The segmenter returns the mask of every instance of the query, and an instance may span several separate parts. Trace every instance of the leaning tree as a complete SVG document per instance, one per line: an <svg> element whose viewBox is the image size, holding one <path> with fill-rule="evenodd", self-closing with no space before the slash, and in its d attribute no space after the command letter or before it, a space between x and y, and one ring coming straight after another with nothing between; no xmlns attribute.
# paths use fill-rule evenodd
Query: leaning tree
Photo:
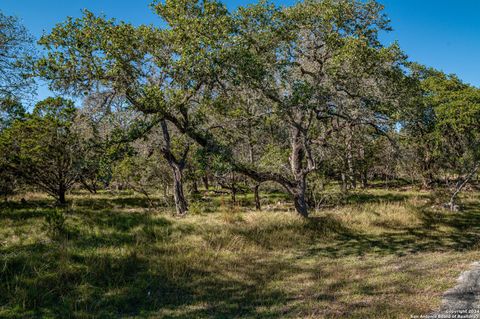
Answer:
<svg viewBox="0 0 480 319"><path fill-rule="evenodd" d="M383 134L388 129L390 117L396 107L403 77L402 65L404 58L397 46L383 47L378 40L378 33L389 28L380 5L372 1L366 3L348 0L336 1L306 1L289 8L279 8L264 2L231 13L218 1L167 0L154 3L154 8L165 22L166 27L142 26L138 27L95 16L88 11L80 19L69 19L40 40L49 54L38 62L40 75L51 83L53 89L78 95L98 90L112 92L125 98L132 107L152 116L152 123L163 127L165 142L161 150L171 165L177 198L182 197L182 160L188 152L187 148L174 153L168 140L172 129L196 142L208 153L226 162L233 170L258 182L273 181L282 185L292 196L297 211L303 216L308 216L308 206L306 201L307 175L319 168L323 148L332 132L343 126L371 126L377 134ZM238 129L251 127L263 131L273 126L272 139L266 146L273 152L287 148L289 155L281 153L281 161L273 165L263 165L237 153L238 143L225 139L225 126L222 121L243 121L238 112L225 112L225 117L218 117L221 113L249 100L255 102L253 116L263 118L251 124L233 126ZM178 212L184 212L181 202L176 200ZM246 99L236 100L239 92L244 92Z"/></svg>
<svg viewBox="0 0 480 319"><path fill-rule="evenodd" d="M446 205L452 210L457 210L457 198L459 194L480 168L480 90L462 82L455 76L439 73L424 80L424 85L429 88L429 94L425 99L432 104L435 112L436 121L433 136L436 147L435 156L439 163L438 167L454 174L456 181L449 201Z"/></svg>
<svg viewBox="0 0 480 319"><path fill-rule="evenodd" d="M264 132L273 133L271 141L264 144L263 154L275 154L275 165L266 165L261 161L250 165L237 157L236 166L242 172L259 181L274 181L279 183L292 195L297 212L304 216L309 215L306 197L308 174L321 169L327 147L332 147L332 136L340 131L351 130L357 127L368 127L371 134L385 135L392 127L403 97L406 77L402 69L405 57L395 44L389 47L382 46L378 39L378 32L388 29L388 23L382 12L382 7L375 2L339 1L306 1L289 8L278 8L263 2L239 10L234 16L234 33L225 46L222 73L216 90L217 104L237 105L253 102L256 116L266 119L255 123ZM239 135L245 137L242 143L247 144L250 129L249 118L242 112L231 112L229 119L247 124ZM240 100L238 92L246 92L246 98ZM238 131L243 126L237 124Z"/></svg>

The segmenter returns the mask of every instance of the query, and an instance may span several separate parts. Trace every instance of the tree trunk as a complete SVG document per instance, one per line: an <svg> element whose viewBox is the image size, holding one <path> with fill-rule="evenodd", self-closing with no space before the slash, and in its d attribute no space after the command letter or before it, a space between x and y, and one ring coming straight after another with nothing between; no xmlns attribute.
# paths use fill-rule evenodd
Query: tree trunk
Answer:
<svg viewBox="0 0 480 319"><path fill-rule="evenodd" d="M171 167L172 169L174 185L174 198L175 206L177 214L182 215L186 214L188 210L188 205L184 195L183 186L183 176L182 171L179 166L172 163Z"/></svg>
<svg viewBox="0 0 480 319"><path fill-rule="evenodd" d="M93 194L97 194L98 192L98 186L96 182L94 182L92 186Z"/></svg>
<svg viewBox="0 0 480 319"><path fill-rule="evenodd" d="M197 181L195 178L192 183L192 187L191 192L192 195L195 195L199 194L198 186Z"/></svg>
<svg viewBox="0 0 480 319"><path fill-rule="evenodd" d="M254 193L255 207L257 211L261 210L261 206L260 199L259 190L260 184L256 184L254 188Z"/></svg>
<svg viewBox="0 0 480 319"><path fill-rule="evenodd" d="M367 187L368 189L368 173L366 168L365 167L362 173L362 188L366 189Z"/></svg>
<svg viewBox="0 0 480 319"><path fill-rule="evenodd" d="M206 173L202 178L204 185L204 186L207 192L209 189L209 181L208 176Z"/></svg>
<svg viewBox="0 0 480 319"><path fill-rule="evenodd" d="M347 192L347 185L346 176L344 172L342 172L341 175L341 190L343 193Z"/></svg>
<svg viewBox="0 0 480 319"><path fill-rule="evenodd" d="M307 189L306 176L304 175L298 178L295 186L287 189L292 196L294 201L294 205L297 213L303 217L308 219L309 213L309 206L307 198Z"/></svg>
<svg viewBox="0 0 480 319"><path fill-rule="evenodd" d="M432 165L431 161L428 157L424 157L423 160L421 167L422 169L422 188L425 189L430 189L433 183L434 179L432 171Z"/></svg>
<svg viewBox="0 0 480 319"><path fill-rule="evenodd" d="M352 189L356 189L356 181L355 170L353 160L354 160L353 156L352 143L353 135L352 137L353 132L351 131L353 127L349 127L350 131L347 133L346 144L347 151L346 158L347 167L348 175L348 179L350 183L350 188Z"/></svg>
<svg viewBox="0 0 480 319"><path fill-rule="evenodd" d="M164 157L167 161L172 170L173 180L173 186L174 198L175 206L177 214L181 215L185 215L188 210L188 205L184 194L183 185L183 176L182 172L185 166L186 157L188 153L189 147L186 147L180 160L177 159L172 152L170 135L167 123L165 120L161 120L161 125L165 144L161 151Z"/></svg>
<svg viewBox="0 0 480 319"><path fill-rule="evenodd" d="M59 204L61 205L65 205L66 203L66 195L65 197L66 192L65 188L62 186L61 186L58 191L58 199L57 199Z"/></svg>
<svg viewBox="0 0 480 319"><path fill-rule="evenodd" d="M291 170L293 174L295 181L293 185L290 190L290 193L293 195L294 203L297 213L304 217L308 217L308 206L306 198L306 179L308 170L305 170L304 164L305 154L305 146L303 142L301 133L298 128L293 128L291 134L292 132L291 141L291 154L290 158Z"/></svg>
<svg viewBox="0 0 480 319"><path fill-rule="evenodd" d="M87 190L92 194L97 194L97 187L94 185L90 186L87 187L86 185Z"/></svg>
<svg viewBox="0 0 480 319"><path fill-rule="evenodd" d="M236 189L235 178L235 174L236 173L232 172L232 177L231 192L231 196L233 204L237 203L236 202L236 194L237 190Z"/></svg>
<svg viewBox="0 0 480 319"><path fill-rule="evenodd" d="M168 186L164 186L166 187L163 187L163 197L166 202L168 202L168 196L169 190Z"/></svg>
<svg viewBox="0 0 480 319"><path fill-rule="evenodd" d="M427 172L423 174L422 179L422 188L427 190L432 188L433 183L434 179L433 175L431 172Z"/></svg>
<svg viewBox="0 0 480 319"><path fill-rule="evenodd" d="M250 163L253 165L255 163L254 144L254 143L251 137L251 131L250 129L248 133L249 139L249 155ZM259 211L261 210L261 206L260 199L259 190L260 184L256 183L254 187L254 194L255 208L258 212Z"/></svg>
<svg viewBox="0 0 480 319"><path fill-rule="evenodd" d="M315 168L311 166L307 172L302 172L302 164L304 157L301 137L299 130L293 127L292 146L290 160L292 168L292 172L295 176L295 182L283 175L275 172L263 172L255 170L249 164L248 166L236 161L233 157L226 159L232 166L234 171L238 173L243 174L253 179L258 182L274 181L289 189L293 188L299 179L299 175L305 177L307 173ZM223 152L229 148L224 148L222 144L199 131L187 124L185 124L174 115L166 113L165 118L178 128L180 132L184 133L194 140L208 151L214 154L223 154ZM305 193L303 193L303 202L300 195L295 197L299 197L297 212L303 216L308 216L308 211L305 200Z"/></svg>
<svg viewBox="0 0 480 319"><path fill-rule="evenodd" d="M448 208L453 211L457 210L456 199L461 190L463 189L472 177L473 177L480 167L480 163L476 163L472 171L466 176L462 182L457 183L457 186L451 197L449 202L447 204Z"/></svg>
<svg viewBox="0 0 480 319"><path fill-rule="evenodd" d="M349 188L352 189L356 189L357 184L356 181L355 171L353 165L353 158L351 149L348 149L347 158L346 162L347 162L348 179L350 186Z"/></svg>
<svg viewBox="0 0 480 319"><path fill-rule="evenodd" d="M293 195L294 199L294 203L296 211L303 217L307 218L309 214L308 211L308 207L307 202L305 196L305 191L296 193Z"/></svg>

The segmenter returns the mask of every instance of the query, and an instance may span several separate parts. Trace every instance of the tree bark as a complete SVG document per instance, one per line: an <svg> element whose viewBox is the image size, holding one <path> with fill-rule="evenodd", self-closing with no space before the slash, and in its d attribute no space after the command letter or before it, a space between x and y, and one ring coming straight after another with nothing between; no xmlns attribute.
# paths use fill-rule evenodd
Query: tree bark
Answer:
<svg viewBox="0 0 480 319"><path fill-rule="evenodd" d="M188 205L184 195L183 188L183 176L181 167L173 163L171 166L173 175L174 197L175 206L177 214L181 215L185 215L188 210Z"/></svg>
<svg viewBox="0 0 480 319"><path fill-rule="evenodd" d="M305 195L305 191L300 190L293 195L293 196L295 208L298 214L299 214L303 217L307 218L309 216L308 207Z"/></svg>
<svg viewBox="0 0 480 319"><path fill-rule="evenodd" d="M231 192L231 196L233 204L236 204L236 195L237 191L236 186L235 174L236 173L232 172L232 177Z"/></svg>
<svg viewBox="0 0 480 319"><path fill-rule="evenodd" d="M254 193L255 207L257 211L261 210L261 205L259 191L260 184L256 184L254 188Z"/></svg>
<svg viewBox="0 0 480 319"><path fill-rule="evenodd" d="M478 170L480 167L480 163L476 163L472 171L466 176L462 182L458 183L456 188L451 197L449 202L447 204L450 210L454 211L455 209L456 211L456 199L461 190L462 190L473 176Z"/></svg>
<svg viewBox="0 0 480 319"><path fill-rule="evenodd" d="M353 163L353 159L352 140L352 132L349 132L346 140L347 148L346 160L348 173L348 178L350 182L350 185L351 189L356 189L356 180L355 171ZM352 129L350 126L350 130Z"/></svg>
<svg viewBox="0 0 480 319"><path fill-rule="evenodd" d="M207 192L209 189L209 181L208 176L206 173L202 178L204 185L204 186Z"/></svg>
<svg viewBox="0 0 480 319"><path fill-rule="evenodd" d="M347 192L347 185L346 176L344 172L342 172L341 175L341 190L343 193Z"/></svg>
<svg viewBox="0 0 480 319"><path fill-rule="evenodd" d="M432 162L429 157L425 155L422 159L421 167L422 171L422 188L425 189L430 189L433 183L434 179L432 171Z"/></svg>
<svg viewBox="0 0 480 319"><path fill-rule="evenodd" d="M97 194L97 187L98 189L96 182L92 182L91 185L83 178L81 178L80 181L81 183L86 189L88 191L92 194Z"/></svg>
<svg viewBox="0 0 480 319"><path fill-rule="evenodd" d="M199 193L197 181L196 179L193 179L191 193L194 195L200 194Z"/></svg>
<svg viewBox="0 0 480 319"><path fill-rule="evenodd" d="M362 188L364 189L368 188L368 172L366 168L365 167L362 173Z"/></svg>
<svg viewBox="0 0 480 319"><path fill-rule="evenodd" d="M188 146L185 150L180 161L175 157L171 150L171 143L170 136L167 124L165 120L161 120L161 125L163 133L164 143L165 144L162 148L161 151L164 157L167 161L172 170L173 180L174 201L177 214L181 215L185 215L188 210L188 204L185 197L183 189L183 170L185 166L186 157L188 153Z"/></svg>
<svg viewBox="0 0 480 319"><path fill-rule="evenodd" d="M57 199L59 204L61 205L65 205L66 203L66 195L65 197L66 192L65 188L62 186L60 186L58 192L58 199Z"/></svg>
<svg viewBox="0 0 480 319"><path fill-rule="evenodd" d="M294 203L297 213L306 218L309 214L308 210L308 206L306 198L306 178L309 170L304 168L304 161L306 154L305 145L303 144L301 132L298 128L293 128L291 134L291 153L290 160L291 168L295 181L294 186L290 191L293 197Z"/></svg>
<svg viewBox="0 0 480 319"><path fill-rule="evenodd" d="M293 193L289 190L298 185L298 180L305 176L307 172L297 172L295 179L293 181L289 178L281 174L274 172L265 172L256 170L249 165L241 164L243 163L237 161L232 157L224 157L225 160L229 162L237 173L243 174L253 179L258 182L274 181L286 188L293 197ZM212 137L204 134L188 124L188 122L181 120L171 114L164 113L165 119L169 121L183 133L187 135L194 140L201 146L205 148L209 152L223 156L224 156L226 149ZM308 208L306 207L305 194L303 194L303 203L300 195L299 201L300 205L295 204L296 208L298 206L297 212L304 217L308 217ZM292 150L292 156L302 155L293 162L291 158L292 167L295 166L301 168L303 149L299 152L299 147L294 147ZM300 134L299 131L296 137L295 145L301 144Z"/></svg>

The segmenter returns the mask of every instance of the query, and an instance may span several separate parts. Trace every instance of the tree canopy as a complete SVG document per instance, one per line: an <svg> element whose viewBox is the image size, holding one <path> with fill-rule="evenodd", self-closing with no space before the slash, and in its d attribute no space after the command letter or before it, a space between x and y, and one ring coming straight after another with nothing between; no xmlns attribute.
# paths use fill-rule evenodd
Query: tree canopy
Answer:
<svg viewBox="0 0 480 319"><path fill-rule="evenodd" d="M106 187L113 180L115 161L122 161L128 167L135 167L131 157L141 149L149 154L144 160L149 163L152 156L169 167L176 212L183 215L189 210L183 184L191 182L195 190L198 178L208 179L209 174L234 194L238 187L251 187L257 193L261 184L273 182L281 186L292 198L297 212L306 217L315 204L313 193L319 178L339 180L343 191L355 188L360 180L365 188L370 178L404 175L411 179L421 179L424 187L430 187L439 181L438 172L448 172L461 185L478 165L478 89L464 83L457 77L409 61L397 43L386 46L380 39L380 34L391 29L382 5L374 1L334 0L307 0L285 7L262 1L230 11L218 0L153 1L151 8L164 21L158 25L132 25L85 10L80 18L67 18L38 40L46 53L35 61L35 74L49 83L52 91L84 101L83 111L75 112L73 106L62 105L66 100L52 98L38 104L31 115L26 114L16 98L10 97L2 103L2 125L6 136L16 129L15 135L32 129L33 123L49 122L39 128L59 127L82 148L83 160L80 171L66 185L79 181L94 193L101 183ZM5 17L18 35L17 47L27 42L26 31L12 18ZM115 105L126 111L127 117L116 117ZM405 169L405 162L409 162L416 169ZM143 147L136 147L131 143L144 143ZM381 163L382 158L390 158L389 163ZM27 65L33 59L22 59ZM261 206L256 194L256 207Z"/></svg>

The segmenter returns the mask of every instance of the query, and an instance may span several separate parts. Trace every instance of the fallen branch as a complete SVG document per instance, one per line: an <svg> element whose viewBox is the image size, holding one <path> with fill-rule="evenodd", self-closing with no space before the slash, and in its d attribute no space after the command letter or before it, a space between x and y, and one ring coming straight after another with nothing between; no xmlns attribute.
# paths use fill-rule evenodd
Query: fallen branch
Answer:
<svg viewBox="0 0 480 319"><path fill-rule="evenodd" d="M463 180L463 181L460 180L457 184L456 188L451 197L449 202L446 205L449 209L453 211L457 211L458 209L458 205L456 205L456 199L461 190L466 186L469 181L476 173L480 167L480 162L477 162L472 170Z"/></svg>

